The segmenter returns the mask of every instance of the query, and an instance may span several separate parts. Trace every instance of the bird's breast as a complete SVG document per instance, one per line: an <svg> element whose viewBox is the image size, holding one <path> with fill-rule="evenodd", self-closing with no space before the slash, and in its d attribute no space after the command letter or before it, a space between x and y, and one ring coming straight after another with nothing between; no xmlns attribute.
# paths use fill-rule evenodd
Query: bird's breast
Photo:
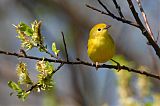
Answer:
<svg viewBox="0 0 160 106"><path fill-rule="evenodd" d="M89 39L88 42L88 54L91 60L95 62L105 62L112 58L114 54L115 50L115 46L113 41L112 38L107 38L102 36L98 36L93 39Z"/></svg>

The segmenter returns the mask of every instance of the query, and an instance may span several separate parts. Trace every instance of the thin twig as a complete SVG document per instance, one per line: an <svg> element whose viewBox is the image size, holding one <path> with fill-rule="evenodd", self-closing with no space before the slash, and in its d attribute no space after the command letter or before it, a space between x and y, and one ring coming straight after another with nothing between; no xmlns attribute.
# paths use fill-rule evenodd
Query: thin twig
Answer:
<svg viewBox="0 0 160 106"><path fill-rule="evenodd" d="M141 3L140 0L136 0L142 14L144 21L145 24L147 29L151 36L153 40L155 40L153 34L153 33L150 26L146 15L143 8Z"/></svg>
<svg viewBox="0 0 160 106"><path fill-rule="evenodd" d="M123 19L120 17L115 16L114 14L110 14L103 11L94 7L87 4L86 3L86 7L87 7L100 13L108 16L112 17L112 18L122 22L136 27L139 28L139 25L137 23L127 20L128 19Z"/></svg>
<svg viewBox="0 0 160 106"><path fill-rule="evenodd" d="M132 2L132 0L127 0L129 7L136 21L139 25L140 27L139 28L144 36L147 38L148 42L154 49L158 57L160 58L160 48L157 44L152 38L150 34L146 29L142 23L139 17L137 12L136 11L134 6Z"/></svg>
<svg viewBox="0 0 160 106"><path fill-rule="evenodd" d="M117 2L116 0L112 0L115 6L118 11L119 14L121 18L125 19L120 7Z"/></svg>
<svg viewBox="0 0 160 106"><path fill-rule="evenodd" d="M120 65L120 62L119 65L105 65L107 64L98 65L98 68L103 68L114 69L118 70L119 68L125 70L127 70L129 72L139 73L140 74L151 77L152 78L154 78L160 80L160 76L158 75L152 74L142 70L138 70L131 68L128 67L123 65ZM78 58L77 59L78 61L85 65L86 63L87 62L83 61ZM95 68L95 66L97 65L93 64ZM92 64L91 62L90 64Z"/></svg>
<svg viewBox="0 0 160 106"><path fill-rule="evenodd" d="M37 84L39 83L37 83L33 85L29 88L31 89L26 90L26 92L32 91L34 88L39 87L41 86ZM64 64L62 62L51 74L51 75L58 71Z"/></svg>
<svg viewBox="0 0 160 106"><path fill-rule="evenodd" d="M68 63L69 61L68 54L66 44L64 36L64 33L62 31L61 34L63 39L63 43L65 48L65 52L67 60Z"/></svg>
<svg viewBox="0 0 160 106"><path fill-rule="evenodd" d="M59 70L64 64L65 63L61 63L51 74L53 74Z"/></svg>
<svg viewBox="0 0 160 106"><path fill-rule="evenodd" d="M43 46L45 45L40 45L40 47L42 47L44 51L52 57L56 59L58 59L57 56L53 55L52 53L47 50L48 49Z"/></svg>
<svg viewBox="0 0 160 106"><path fill-rule="evenodd" d="M44 51L52 57L56 58L57 60L57 57L55 56L47 50Z"/></svg>
<svg viewBox="0 0 160 106"><path fill-rule="evenodd" d="M26 58L27 55L25 51L26 50L20 49L20 53L24 55Z"/></svg>
<svg viewBox="0 0 160 106"><path fill-rule="evenodd" d="M94 7L87 4L86 3L86 7L87 7L100 13L105 15L109 15L109 13L107 13Z"/></svg>
<svg viewBox="0 0 160 106"><path fill-rule="evenodd" d="M96 67L96 64L91 63L83 61L79 59L76 59L79 61L70 61L68 62L64 60L57 60L46 58L41 58L32 56L28 56L27 54L26 58L23 54L20 54L12 52L8 52L0 50L0 54L8 55L13 56L24 58L28 59L37 60L42 60L50 62L59 63L65 64L76 65L83 65L92 67ZM99 67L97 68L103 68L114 69L118 70L119 69L127 70L127 71L136 73L151 77L152 78L160 80L160 76L158 75L153 74L142 70L138 70L131 68L128 67L123 65L118 66L116 65L112 65L102 64L97 66Z"/></svg>
<svg viewBox="0 0 160 106"><path fill-rule="evenodd" d="M160 37L160 33L158 29L158 34L156 40L157 45Z"/></svg>
<svg viewBox="0 0 160 106"><path fill-rule="evenodd" d="M56 56L55 56L47 50L47 49L44 45L44 43L42 39L44 39L42 37L40 28L42 24L42 21L39 21L37 25L38 25L38 30L37 31L40 38L39 39L41 40L39 45L38 46L42 49L48 54L52 57L57 58Z"/></svg>
<svg viewBox="0 0 160 106"><path fill-rule="evenodd" d="M29 88L31 89L26 90L26 92L29 92L33 90L35 88L40 86L37 84L33 85Z"/></svg>
<svg viewBox="0 0 160 106"><path fill-rule="evenodd" d="M99 0L97 0L102 7L109 13L107 14L114 15L103 3Z"/></svg>
<svg viewBox="0 0 160 106"><path fill-rule="evenodd" d="M127 19L123 19L119 17L118 17L111 13L103 3L99 0L98 1L104 8L107 12L108 12L110 13L105 13L105 12L98 9L92 6L88 5L86 5L87 7L91 9L106 15L112 17L112 18L122 22L125 23L129 24L130 25L134 26L140 29L142 33L147 39L149 44L152 46L156 53L159 58L160 58L160 48L157 44L152 38L150 35L150 34L146 29L142 23L138 15L138 13L137 13L131 0L127 0L127 1L129 5L130 10L131 10L134 17L137 23L131 21L125 20Z"/></svg>

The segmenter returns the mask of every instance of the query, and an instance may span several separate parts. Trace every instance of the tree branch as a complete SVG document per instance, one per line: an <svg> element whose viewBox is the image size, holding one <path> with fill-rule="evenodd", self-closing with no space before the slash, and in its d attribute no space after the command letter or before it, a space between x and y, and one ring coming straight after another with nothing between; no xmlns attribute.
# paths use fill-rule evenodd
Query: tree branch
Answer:
<svg viewBox="0 0 160 106"><path fill-rule="evenodd" d="M37 87L41 87L42 86L38 85L38 83L35 84L30 87L30 89L26 90L26 92L30 92L31 91L35 88ZM60 69L64 64L62 63L50 74L52 75Z"/></svg>
<svg viewBox="0 0 160 106"><path fill-rule="evenodd" d="M65 52L67 60L68 63L69 61L68 54L66 44L64 36L64 33L62 31L61 34L63 39L63 43L65 48Z"/></svg>
<svg viewBox="0 0 160 106"><path fill-rule="evenodd" d="M52 57L56 59L59 59L57 57L50 52L42 45L42 46L44 49L44 51Z"/></svg>
<svg viewBox="0 0 160 106"><path fill-rule="evenodd" d="M147 17L141 4L140 0L136 0L137 2L143 17L144 21L149 33L150 33L151 36L153 40L155 40L153 34L153 33L149 24Z"/></svg>
<svg viewBox="0 0 160 106"><path fill-rule="evenodd" d="M34 85L30 87L31 88L25 91L26 92L30 92L35 88L40 86L37 84Z"/></svg>
<svg viewBox="0 0 160 106"><path fill-rule="evenodd" d="M53 74L59 70L64 64L65 63L61 63L51 74Z"/></svg>
<svg viewBox="0 0 160 106"><path fill-rule="evenodd" d="M146 29L142 23L139 17L137 12L136 11L134 6L132 2L132 0L127 0L129 7L136 21L140 26L139 28L144 36L147 38L148 42L154 49L158 57L160 58L160 49L158 45L156 43L152 38L150 34Z"/></svg>
<svg viewBox="0 0 160 106"><path fill-rule="evenodd" d="M140 29L142 33L146 38L147 39L149 44L152 46L155 51L157 56L160 58L160 48L151 36L150 34L146 29L142 23L138 15L138 13L137 13L131 0L127 0L129 7L137 23L124 19L120 17L115 16L114 14L110 12L108 8L99 0L97 0L102 7L107 11L105 12L100 10L96 8L89 5L86 5L87 7L91 9L101 13L102 14L104 14L108 16L112 17L112 18L122 22L136 27Z"/></svg>
<svg viewBox="0 0 160 106"><path fill-rule="evenodd" d="M123 14L121 10L121 8L118 4L116 0L112 0L115 6L118 11L119 14L122 19L125 19Z"/></svg>
<svg viewBox="0 0 160 106"><path fill-rule="evenodd" d="M136 27L139 28L139 25L137 23L127 20L128 19L123 19L120 17L115 16L114 14L110 14L103 11L94 7L87 4L86 3L86 7L87 7L102 14L112 17L112 18L122 22Z"/></svg>
<svg viewBox="0 0 160 106"><path fill-rule="evenodd" d="M0 54L9 55L23 58L35 60L42 60L50 62L58 63L62 63L61 64L59 67L62 67L62 64L79 65L83 65L92 67L96 67L96 64L91 63L83 61L79 59L76 59L79 61L69 61L61 60L57 60L46 58L42 58L31 56L26 56L28 55L24 56L23 54L20 54L12 52L8 52L0 50ZM119 69L123 70L122 69L127 71L130 72L136 73L151 77L152 78L160 80L160 76L158 75L153 74L142 70L138 70L131 68L128 67L123 65L113 65L101 64L103 65L98 65L98 68L105 68L112 69L121 70Z"/></svg>

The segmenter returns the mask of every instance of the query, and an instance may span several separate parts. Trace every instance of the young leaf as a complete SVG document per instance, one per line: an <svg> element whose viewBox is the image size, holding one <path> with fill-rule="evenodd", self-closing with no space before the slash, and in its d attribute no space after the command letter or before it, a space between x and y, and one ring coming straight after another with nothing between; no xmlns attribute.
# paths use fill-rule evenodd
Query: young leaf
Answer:
<svg viewBox="0 0 160 106"><path fill-rule="evenodd" d="M52 44L52 51L56 54L54 55L58 56L58 53L61 51L56 48L56 43L54 41Z"/></svg>
<svg viewBox="0 0 160 106"><path fill-rule="evenodd" d="M21 47L26 48L24 49L29 50L33 48L34 47L40 48L41 50L45 48L41 48L44 46L44 37L42 37L40 29L41 25L41 21L37 21L35 20L31 25L31 27L26 24L22 22L20 22L17 26L15 25L12 26L16 27L16 30L18 34L17 38L20 39L21 43Z"/></svg>
<svg viewBox="0 0 160 106"><path fill-rule="evenodd" d="M23 32L28 36L32 36L33 35L33 31L29 26L22 22L21 21L19 25L18 23L19 29L19 30Z"/></svg>
<svg viewBox="0 0 160 106"><path fill-rule="evenodd" d="M9 81L8 84L8 86L12 89L17 92L21 92L22 90L19 85L12 81Z"/></svg>
<svg viewBox="0 0 160 106"><path fill-rule="evenodd" d="M27 92L21 89L19 85L12 81L9 81L8 84L9 87L13 90L17 92L17 94L18 98L20 98L23 102L26 98L30 93L30 92L31 91ZM11 95L10 96L14 93L13 92L9 94Z"/></svg>
<svg viewBox="0 0 160 106"><path fill-rule="evenodd" d="M20 91L22 92L18 92L17 96L19 96L17 97L23 101L25 101L28 96L30 93L30 91L26 92L27 91Z"/></svg>

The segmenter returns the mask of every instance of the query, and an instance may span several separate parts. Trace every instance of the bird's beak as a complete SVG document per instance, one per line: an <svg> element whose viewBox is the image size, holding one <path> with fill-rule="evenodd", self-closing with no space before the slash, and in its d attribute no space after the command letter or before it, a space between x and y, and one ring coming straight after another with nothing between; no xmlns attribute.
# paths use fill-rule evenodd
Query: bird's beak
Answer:
<svg viewBox="0 0 160 106"><path fill-rule="evenodd" d="M111 26L112 25L108 25L103 29L109 29Z"/></svg>

